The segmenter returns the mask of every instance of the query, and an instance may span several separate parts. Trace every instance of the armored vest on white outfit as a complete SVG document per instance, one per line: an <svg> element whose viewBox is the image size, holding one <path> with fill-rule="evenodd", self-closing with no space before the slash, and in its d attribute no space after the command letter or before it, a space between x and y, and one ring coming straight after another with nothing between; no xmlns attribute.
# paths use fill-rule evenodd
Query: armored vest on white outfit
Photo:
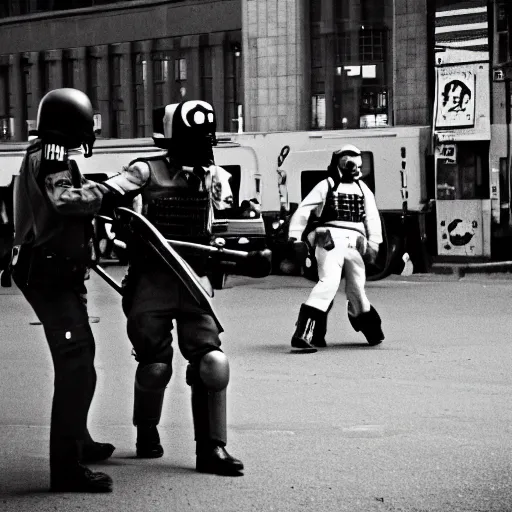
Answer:
<svg viewBox="0 0 512 512"><path fill-rule="evenodd" d="M364 199L364 194L358 182L357 183L363 195L342 193L334 191L328 179L329 188L326 199L326 202L321 215L319 224L323 224L334 221L341 221L359 223L363 222L366 218Z"/></svg>

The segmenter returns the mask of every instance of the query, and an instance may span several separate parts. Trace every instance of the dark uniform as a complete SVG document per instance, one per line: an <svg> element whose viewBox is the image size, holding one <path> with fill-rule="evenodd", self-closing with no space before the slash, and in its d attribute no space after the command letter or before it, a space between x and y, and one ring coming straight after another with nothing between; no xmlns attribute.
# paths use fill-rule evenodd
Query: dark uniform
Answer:
<svg viewBox="0 0 512 512"><path fill-rule="evenodd" d="M210 314L198 305L176 275L142 248L129 242L128 247L130 265L124 284L123 306L127 319L127 331L138 362L135 378L135 389L133 421L137 429L137 456L144 458L161 457L163 453L157 428L160 419L165 389L171 378L173 353L172 340L173 320L176 324L179 349L189 364L187 370L187 383L192 387L192 408L196 445L196 467L198 471L223 474L238 474L243 468L243 463L229 455L225 448L227 441L226 414L226 390L229 379L229 366L227 358L220 348L219 328ZM213 109L208 103L200 101L189 101L173 105L155 111L155 134L165 134L164 138L154 136L155 143L169 152L161 157L134 161L130 166L147 166L150 172L150 180L142 192L142 213L166 238L208 244L211 238L212 210L212 184L218 169L213 163L213 145L215 141L215 119ZM199 255L181 253L184 258L207 284L205 261Z"/></svg>
<svg viewBox="0 0 512 512"><path fill-rule="evenodd" d="M76 89L57 89L48 93L41 101L38 114L38 138L27 149L15 188L15 233L13 255L11 266L14 280L34 310L43 326L54 364L54 392L51 418L50 453L51 489L57 491L107 492L112 491L112 479L104 473L90 471L81 462L95 462L109 458L115 446L105 443L94 443L87 429L87 417L97 381L94 365L95 344L89 323L84 282L91 260L92 218L100 207L106 187L84 179L73 161L68 160L67 149L84 146L86 156L91 156L94 140L92 107L86 95Z"/></svg>

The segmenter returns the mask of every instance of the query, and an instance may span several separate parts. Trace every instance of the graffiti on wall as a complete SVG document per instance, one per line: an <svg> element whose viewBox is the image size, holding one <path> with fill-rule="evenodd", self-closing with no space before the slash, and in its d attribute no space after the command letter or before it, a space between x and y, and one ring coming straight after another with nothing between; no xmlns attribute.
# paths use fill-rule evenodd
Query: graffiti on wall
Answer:
<svg viewBox="0 0 512 512"><path fill-rule="evenodd" d="M475 107L476 85L476 75L472 70L468 69L438 68L436 99L437 110L436 115L436 129L450 128L466 128L475 126Z"/></svg>

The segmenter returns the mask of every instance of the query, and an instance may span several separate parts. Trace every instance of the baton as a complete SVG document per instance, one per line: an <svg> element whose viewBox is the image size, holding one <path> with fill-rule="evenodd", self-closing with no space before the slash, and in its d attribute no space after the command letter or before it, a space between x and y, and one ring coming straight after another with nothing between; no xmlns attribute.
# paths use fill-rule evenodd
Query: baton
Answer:
<svg viewBox="0 0 512 512"><path fill-rule="evenodd" d="M121 295L123 295L123 290L121 285L100 266L98 264L94 264L91 268L93 270L106 282L116 291Z"/></svg>
<svg viewBox="0 0 512 512"><path fill-rule="evenodd" d="M251 252L229 249L225 249L222 247L218 247L190 242L180 241L167 239L167 242L172 246L176 248L190 249L199 252L204 252L212 255L216 255L220 257L224 256L228 259L232 257L234 261L259 257L266 259L271 256L271 252L268 248L261 251L249 251Z"/></svg>

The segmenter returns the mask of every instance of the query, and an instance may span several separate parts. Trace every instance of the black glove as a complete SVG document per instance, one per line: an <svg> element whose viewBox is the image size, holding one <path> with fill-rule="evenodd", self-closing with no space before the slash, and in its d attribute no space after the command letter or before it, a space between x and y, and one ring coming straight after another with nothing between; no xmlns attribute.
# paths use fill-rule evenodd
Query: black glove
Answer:
<svg viewBox="0 0 512 512"><path fill-rule="evenodd" d="M290 258L297 264L303 266L309 254L308 246L305 242L296 240L295 238L290 238L288 242L289 246Z"/></svg>
<svg viewBox="0 0 512 512"><path fill-rule="evenodd" d="M363 257L364 262L367 264L374 265L376 261L378 254L378 250L376 250L368 244L366 251Z"/></svg>

